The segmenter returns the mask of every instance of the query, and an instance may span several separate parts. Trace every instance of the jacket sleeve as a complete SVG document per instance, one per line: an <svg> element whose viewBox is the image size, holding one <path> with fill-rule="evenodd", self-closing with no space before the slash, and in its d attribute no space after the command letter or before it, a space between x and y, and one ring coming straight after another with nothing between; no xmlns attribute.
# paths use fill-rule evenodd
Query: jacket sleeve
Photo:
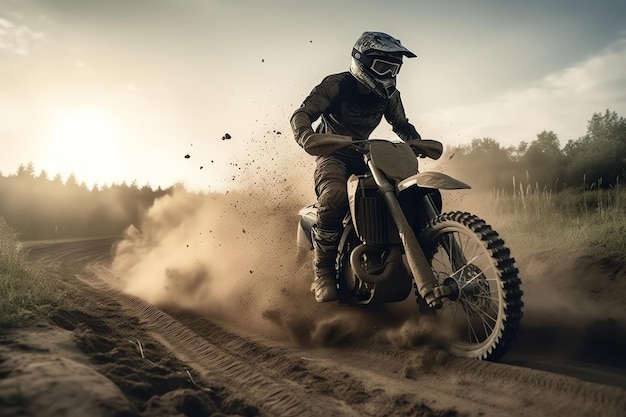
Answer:
<svg viewBox="0 0 626 417"><path fill-rule="evenodd" d="M314 132L311 125L327 110L329 109L332 103L338 95L339 91L339 86L336 76L326 76L319 85L317 85L305 99L300 107L292 115L290 122L296 142L302 147Z"/></svg>
<svg viewBox="0 0 626 417"><path fill-rule="evenodd" d="M403 141L416 140L422 139L420 135L417 131L413 124L411 124L406 116L399 91L396 92L390 99L385 115L386 120L393 126L393 132L397 134Z"/></svg>

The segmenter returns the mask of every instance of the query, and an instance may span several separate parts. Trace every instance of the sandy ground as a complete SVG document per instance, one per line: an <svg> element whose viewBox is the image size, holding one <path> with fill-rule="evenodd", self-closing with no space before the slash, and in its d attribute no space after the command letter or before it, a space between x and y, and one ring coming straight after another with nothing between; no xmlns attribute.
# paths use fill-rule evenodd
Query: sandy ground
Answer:
<svg viewBox="0 0 626 417"><path fill-rule="evenodd" d="M0 416L11 416L347 416L623 416L626 405L624 301L626 273L623 264L601 259L569 259L567 265L545 262L541 255L522 259L526 276L557 276L553 282L529 279L526 289L526 319L516 347L499 364L459 359L446 354L445 341L424 321L393 328L379 316L399 314L393 311L356 311L337 305L323 307L334 312L319 321L313 304L311 315L293 313L306 307L304 301L293 309L278 305L265 309L258 318L269 325L265 329L249 316L252 326L233 325L226 314L220 317L174 306L156 307L111 287L110 240L40 246L31 255L50 268L50 273L81 292L81 309L72 311L50 308L28 318L24 327L0 337ZM594 278L572 282L567 273ZM378 327L387 329L382 333L370 330Z"/></svg>

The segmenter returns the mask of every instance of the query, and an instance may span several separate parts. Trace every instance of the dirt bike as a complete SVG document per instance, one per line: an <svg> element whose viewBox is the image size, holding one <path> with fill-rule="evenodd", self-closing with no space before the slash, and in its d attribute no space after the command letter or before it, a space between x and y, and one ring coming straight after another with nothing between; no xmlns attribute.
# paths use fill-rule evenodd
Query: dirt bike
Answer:
<svg viewBox="0 0 626 417"><path fill-rule="evenodd" d="M342 135L318 134L316 140L304 148L311 155L326 155L348 147L362 154L369 172L364 175L353 175L347 181L349 211L343 223L344 227L336 260L339 301L349 304L375 304L404 301L414 289L420 312L434 316L438 323L452 330L455 336L449 347L452 354L463 357L496 360L506 353L516 336L522 316L522 292L515 262L503 240L484 220L465 211L442 212L442 197L439 190L469 189L469 185L440 172L418 172L418 157L437 159L444 153L440 142L426 139L408 143L374 139L356 141ZM297 237L298 247L313 250L311 231L317 220L317 205L311 205L301 209Z"/></svg>

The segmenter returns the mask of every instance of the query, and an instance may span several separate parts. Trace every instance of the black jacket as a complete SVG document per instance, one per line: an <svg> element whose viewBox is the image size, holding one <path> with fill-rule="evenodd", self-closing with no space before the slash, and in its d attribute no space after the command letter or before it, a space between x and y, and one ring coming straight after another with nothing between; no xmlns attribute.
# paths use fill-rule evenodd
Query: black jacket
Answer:
<svg viewBox="0 0 626 417"><path fill-rule="evenodd" d="M349 136L357 140L368 139L373 130L380 124L383 116L392 126L394 132L403 140L420 139L420 135L406 117L400 96L400 92L396 91L390 98L385 99L373 93L363 94L358 90L358 82L349 71L326 76L320 84L315 87L304 101L300 108L295 111L291 118L291 124L296 140L301 147L313 132L311 124L321 117L321 123L317 129L317 133L331 133Z"/></svg>

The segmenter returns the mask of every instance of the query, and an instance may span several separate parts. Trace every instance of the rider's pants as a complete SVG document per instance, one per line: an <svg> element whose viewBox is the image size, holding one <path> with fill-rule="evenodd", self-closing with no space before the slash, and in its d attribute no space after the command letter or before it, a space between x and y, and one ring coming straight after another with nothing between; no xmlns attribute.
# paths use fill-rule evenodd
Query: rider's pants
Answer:
<svg viewBox="0 0 626 417"><path fill-rule="evenodd" d="M315 187L318 203L318 212L317 223L312 235L314 241L315 255L314 265L318 276L334 271L337 248L343 227L342 222L348 210L347 188L346 181L351 174L362 174L366 172L366 166L361 158L344 158L333 155L318 157L314 175Z"/></svg>

